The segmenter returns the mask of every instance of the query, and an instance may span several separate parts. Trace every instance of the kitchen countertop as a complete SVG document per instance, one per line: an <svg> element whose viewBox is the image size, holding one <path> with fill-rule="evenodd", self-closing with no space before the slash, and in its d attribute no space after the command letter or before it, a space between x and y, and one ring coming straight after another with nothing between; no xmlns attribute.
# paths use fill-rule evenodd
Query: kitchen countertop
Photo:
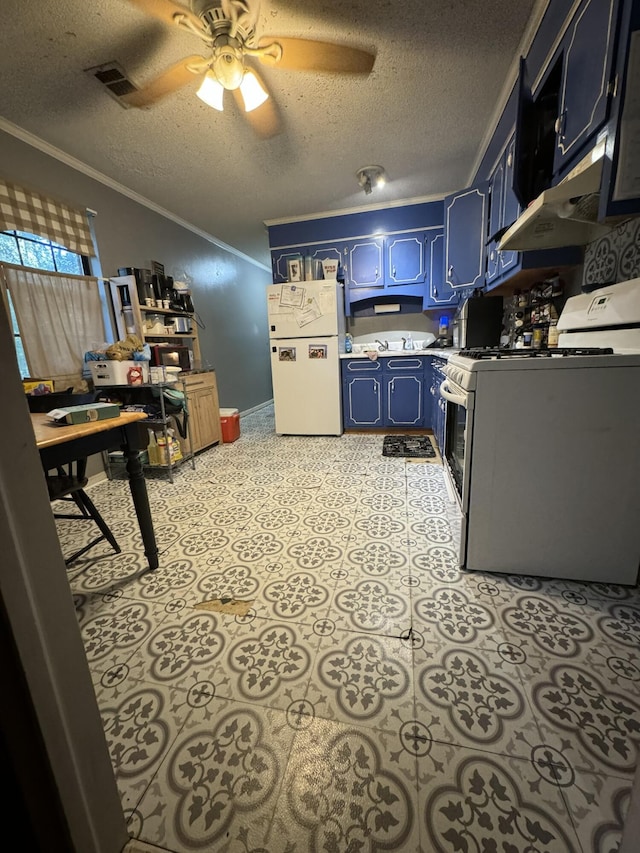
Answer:
<svg viewBox="0 0 640 853"><path fill-rule="evenodd" d="M440 349L432 348L416 350L411 351L407 350L392 351L386 350L377 352L378 358L400 357L423 356L429 356L436 357L448 360L451 355L456 354L461 351L459 349L449 348ZM369 357L368 352L363 352L359 353L340 353L340 359L363 359Z"/></svg>

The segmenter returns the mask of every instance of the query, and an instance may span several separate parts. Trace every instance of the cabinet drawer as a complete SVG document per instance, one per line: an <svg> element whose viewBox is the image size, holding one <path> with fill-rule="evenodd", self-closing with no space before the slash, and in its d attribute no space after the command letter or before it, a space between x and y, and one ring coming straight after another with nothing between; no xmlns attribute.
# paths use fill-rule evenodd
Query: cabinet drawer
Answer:
<svg viewBox="0 0 640 853"><path fill-rule="evenodd" d="M381 372L383 368L381 360L373 361L367 358L365 359L361 359L345 360L343 364L343 370L348 374L366 373L369 374Z"/></svg>
<svg viewBox="0 0 640 853"><path fill-rule="evenodd" d="M384 372L390 374L402 372L409 372L414 373L423 371L424 365L424 359L418 356L408 357L391 357L385 360Z"/></svg>

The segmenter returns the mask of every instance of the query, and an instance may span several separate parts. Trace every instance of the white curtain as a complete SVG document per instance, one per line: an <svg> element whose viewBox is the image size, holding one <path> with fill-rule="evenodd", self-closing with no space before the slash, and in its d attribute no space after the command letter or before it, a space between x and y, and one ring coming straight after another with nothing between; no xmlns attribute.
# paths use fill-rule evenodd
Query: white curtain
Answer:
<svg viewBox="0 0 640 853"><path fill-rule="evenodd" d="M106 339L99 288L97 278L37 271L9 265L1 265L1 270L13 304L31 376L38 378L54 378L56 390L72 386L77 390L83 390L82 374L85 352Z"/></svg>

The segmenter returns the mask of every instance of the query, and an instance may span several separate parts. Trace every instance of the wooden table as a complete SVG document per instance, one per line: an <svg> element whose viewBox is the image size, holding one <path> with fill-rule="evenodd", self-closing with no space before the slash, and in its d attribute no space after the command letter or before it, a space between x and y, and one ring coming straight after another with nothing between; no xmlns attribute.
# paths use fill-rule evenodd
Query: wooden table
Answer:
<svg viewBox="0 0 640 853"><path fill-rule="evenodd" d="M138 453L147 448L147 432L138 424L148 416L142 412L121 412L119 417L72 425L63 425L52 422L45 414L31 414L31 419L43 467L46 471L79 459L119 446L125 455L130 489L149 568L155 570L158 566L158 550L155 537L142 465Z"/></svg>

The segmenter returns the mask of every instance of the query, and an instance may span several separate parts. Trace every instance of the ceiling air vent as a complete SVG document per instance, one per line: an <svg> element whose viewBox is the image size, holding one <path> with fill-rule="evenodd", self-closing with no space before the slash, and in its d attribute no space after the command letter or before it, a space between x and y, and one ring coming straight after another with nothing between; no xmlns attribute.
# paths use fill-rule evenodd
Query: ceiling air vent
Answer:
<svg viewBox="0 0 640 853"><path fill-rule="evenodd" d="M110 95L116 99L121 106L128 108L128 104L121 100L122 96L129 94L137 90L137 88L126 75L123 69L115 62L111 62L106 64L85 69L86 73L94 77L103 85Z"/></svg>

